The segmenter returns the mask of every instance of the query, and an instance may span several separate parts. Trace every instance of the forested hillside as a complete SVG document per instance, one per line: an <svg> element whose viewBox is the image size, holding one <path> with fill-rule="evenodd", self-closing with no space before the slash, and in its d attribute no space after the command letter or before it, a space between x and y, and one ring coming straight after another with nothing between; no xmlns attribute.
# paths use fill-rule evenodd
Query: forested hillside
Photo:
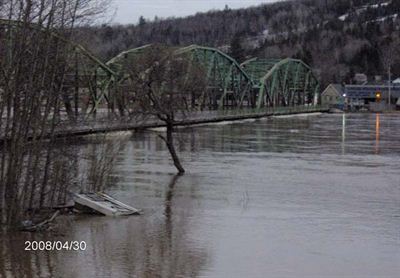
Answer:
<svg viewBox="0 0 400 278"><path fill-rule="evenodd" d="M164 43L170 45L182 45L197 44L218 47L228 52L241 61L252 56L280 58L285 57L293 57L300 58L312 65L324 86L330 82L351 82L351 77L357 72L365 73L371 78L376 75L385 75L390 63L394 76L400 76L400 17L400 0L300 0L281 2L243 9L232 10L227 7L222 11L212 11L183 18L175 18L146 20L142 18L137 25L100 26L81 29L87 45L105 61L123 50L151 43Z"/></svg>

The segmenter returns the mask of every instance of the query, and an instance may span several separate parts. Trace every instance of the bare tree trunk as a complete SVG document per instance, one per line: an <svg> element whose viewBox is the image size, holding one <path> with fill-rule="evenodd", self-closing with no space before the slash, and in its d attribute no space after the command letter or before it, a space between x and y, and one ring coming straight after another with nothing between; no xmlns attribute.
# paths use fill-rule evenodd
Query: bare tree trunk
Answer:
<svg viewBox="0 0 400 278"><path fill-rule="evenodd" d="M185 173L185 169L184 169L176 152L174 144L173 131L174 126L172 121L168 120L167 122L166 120L167 131L167 135L165 139L163 136L160 136L164 141L165 142L170 153L175 167L177 168L178 172L179 175L183 175Z"/></svg>

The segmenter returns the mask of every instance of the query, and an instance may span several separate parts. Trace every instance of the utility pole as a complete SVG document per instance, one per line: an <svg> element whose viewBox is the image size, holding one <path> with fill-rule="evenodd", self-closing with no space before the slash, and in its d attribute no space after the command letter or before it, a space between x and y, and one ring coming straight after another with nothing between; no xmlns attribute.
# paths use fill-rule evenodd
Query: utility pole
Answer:
<svg viewBox="0 0 400 278"><path fill-rule="evenodd" d="M388 90L388 99L389 111L391 108L391 84L392 86L391 81L391 61L389 61L388 70L388 77L389 81L388 79L389 84L387 85L389 85Z"/></svg>

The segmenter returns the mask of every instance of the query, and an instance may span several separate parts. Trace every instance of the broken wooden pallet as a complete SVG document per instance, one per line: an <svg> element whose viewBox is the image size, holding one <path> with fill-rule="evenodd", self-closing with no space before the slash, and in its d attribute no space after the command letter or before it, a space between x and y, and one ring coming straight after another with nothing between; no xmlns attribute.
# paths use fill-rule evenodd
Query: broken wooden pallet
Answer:
<svg viewBox="0 0 400 278"><path fill-rule="evenodd" d="M140 211L137 209L127 205L101 192L95 193L86 193L74 194L74 202L82 206L87 207L100 213L107 216L120 216L136 214L140 214Z"/></svg>

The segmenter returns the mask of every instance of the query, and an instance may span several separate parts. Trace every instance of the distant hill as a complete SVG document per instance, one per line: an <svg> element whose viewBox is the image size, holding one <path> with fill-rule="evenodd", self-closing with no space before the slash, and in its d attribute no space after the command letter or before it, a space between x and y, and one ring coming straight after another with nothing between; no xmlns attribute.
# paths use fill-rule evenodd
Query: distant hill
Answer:
<svg viewBox="0 0 400 278"><path fill-rule="evenodd" d="M376 75L385 75L391 60L393 76L400 77L400 0L300 0L279 2L243 9L232 10L228 8L222 11L212 11L182 18L155 19L151 21L142 20L136 25L103 26L82 28L82 33L88 47L98 54L102 59L106 60L124 50L150 43L164 43L170 45L184 45L197 44L218 47L228 52L238 53L237 49L230 50L230 46L240 49L241 54L237 58L243 59L254 56L273 58L294 57L302 59L313 66L323 85L333 82L350 82L355 72L366 73L371 79Z"/></svg>

